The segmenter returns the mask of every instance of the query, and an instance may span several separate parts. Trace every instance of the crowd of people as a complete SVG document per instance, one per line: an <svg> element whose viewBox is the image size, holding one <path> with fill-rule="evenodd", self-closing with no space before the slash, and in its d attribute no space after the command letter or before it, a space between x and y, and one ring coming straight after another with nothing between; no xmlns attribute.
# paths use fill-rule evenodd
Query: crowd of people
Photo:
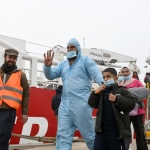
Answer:
<svg viewBox="0 0 150 150"><path fill-rule="evenodd" d="M82 56L80 44L74 37L67 44L67 59L61 62L56 67L52 67L54 55L55 55L53 50L48 50L44 55L44 73L47 79L51 80L62 77L62 86L59 86L56 90L56 95L53 97L51 106L58 121L58 127L56 135L56 150L71 150L74 133L78 129L89 150L128 150L132 140L132 136L130 123L132 122L136 136L136 140L137 150L148 150L145 137L143 122L143 116L145 112L144 106L142 102L142 98L147 98L149 91L140 81L137 72L132 70L127 66L123 66L118 74L117 73L116 69L108 67L102 73L99 69L96 63L90 58L86 56ZM1 67L0 74L1 72L0 85L1 96L0 103L0 150L8 150L9 146L9 141L14 124L16 112L22 104L22 122L25 123L28 119L28 110L29 88L28 82L25 74L17 68L16 63L18 55L18 51L11 49L6 49L4 56L4 63ZM94 121L92 117L93 108L97 108L96 123ZM92 84L93 79L99 86L98 88L91 92ZM144 82L147 83L149 80L150 74L146 74Z"/></svg>
<svg viewBox="0 0 150 150"><path fill-rule="evenodd" d="M103 71L103 73L98 69L96 64L93 60L86 56L81 56L81 50L79 42L75 39L71 39L67 45L67 60L63 61L57 66L53 68L51 67L54 55L54 52L51 50L47 51L47 54L44 54L44 62L45 64L44 71L46 78L52 80L60 77L62 78L63 90L62 94L61 101L58 113L58 127L56 143L56 149L59 150L63 149L70 150L72 146L72 142L74 133L76 129L78 129L86 143L89 150L128 150L131 142L132 137L130 123L132 122L136 136L137 150L149 150L146 143L143 122L143 114L145 114L144 107L142 103L142 99L147 97L150 93L148 91L139 80L138 74L135 70L131 71L129 67L123 66L117 76L117 71L113 68L108 68ZM97 112L95 130L94 134L94 123L92 117L92 108L97 108ZM92 79L99 84L99 88L90 94L92 83ZM138 93L143 93L144 89L146 91L143 95Z"/></svg>

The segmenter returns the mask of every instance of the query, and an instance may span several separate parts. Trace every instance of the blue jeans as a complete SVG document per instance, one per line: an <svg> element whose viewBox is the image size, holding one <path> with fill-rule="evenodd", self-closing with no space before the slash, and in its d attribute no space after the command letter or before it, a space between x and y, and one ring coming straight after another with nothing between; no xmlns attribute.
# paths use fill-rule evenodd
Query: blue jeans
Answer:
<svg viewBox="0 0 150 150"><path fill-rule="evenodd" d="M124 140L122 139L118 139L118 136L116 131L112 130L107 130L109 131L98 132L96 133L94 146L94 150L125 150Z"/></svg>
<svg viewBox="0 0 150 150"><path fill-rule="evenodd" d="M14 125L16 114L16 110L14 109L10 109L6 110L5 108L5 110L1 109L0 112L0 150L8 150L9 145L9 141L11 137L11 133Z"/></svg>

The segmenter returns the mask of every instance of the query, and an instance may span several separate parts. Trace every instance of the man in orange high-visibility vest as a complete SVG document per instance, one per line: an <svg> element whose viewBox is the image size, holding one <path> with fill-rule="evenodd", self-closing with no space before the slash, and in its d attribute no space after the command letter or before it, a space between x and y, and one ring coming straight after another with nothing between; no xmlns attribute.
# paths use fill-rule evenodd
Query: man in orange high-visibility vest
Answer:
<svg viewBox="0 0 150 150"><path fill-rule="evenodd" d="M4 59L4 64L1 66L0 71L0 150L8 150L9 146L9 141L11 137L11 133L14 125L16 115L16 111L19 109L20 105L22 105L22 116L21 121L24 123L26 123L28 119L28 110L29 90L29 86L25 73L24 74L21 70L17 69L16 63L18 55L18 51L17 51L14 49L7 49L5 50Z"/></svg>

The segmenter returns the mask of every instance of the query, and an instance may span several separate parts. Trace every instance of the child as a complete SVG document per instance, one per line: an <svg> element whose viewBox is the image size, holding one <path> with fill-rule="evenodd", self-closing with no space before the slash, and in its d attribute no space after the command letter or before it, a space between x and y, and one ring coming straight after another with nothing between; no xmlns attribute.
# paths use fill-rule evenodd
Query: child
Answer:
<svg viewBox="0 0 150 150"><path fill-rule="evenodd" d="M135 72L134 70L132 78L139 80L138 74L136 70Z"/></svg>
<svg viewBox="0 0 150 150"><path fill-rule="evenodd" d="M125 150L124 139L125 138L131 138L131 132L130 125L129 112L134 108L135 104L136 101L137 103L137 98L132 97L132 96L129 91L122 87L117 85L117 73L115 69L113 68L108 68L103 71L103 78L104 80L102 85L94 92L92 92L89 98L88 103L91 107L95 108L99 108L98 109L96 120L96 124L95 131L96 133L94 145L94 150Z"/></svg>

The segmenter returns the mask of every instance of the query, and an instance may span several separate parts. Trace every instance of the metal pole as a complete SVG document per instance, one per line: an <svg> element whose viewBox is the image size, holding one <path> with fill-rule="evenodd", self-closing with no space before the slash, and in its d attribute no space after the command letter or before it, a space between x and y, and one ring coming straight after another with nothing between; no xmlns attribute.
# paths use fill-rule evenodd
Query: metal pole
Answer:
<svg viewBox="0 0 150 150"><path fill-rule="evenodd" d="M83 54L85 57L85 37L83 37Z"/></svg>

